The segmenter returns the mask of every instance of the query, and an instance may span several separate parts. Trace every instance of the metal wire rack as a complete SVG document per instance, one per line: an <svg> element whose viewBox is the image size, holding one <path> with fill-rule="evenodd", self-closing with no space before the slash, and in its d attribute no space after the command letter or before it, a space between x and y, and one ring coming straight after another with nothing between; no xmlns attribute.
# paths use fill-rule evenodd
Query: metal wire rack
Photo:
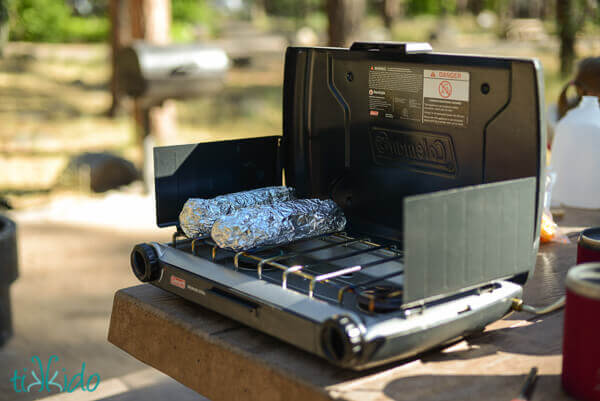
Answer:
<svg viewBox="0 0 600 401"><path fill-rule="evenodd" d="M225 254L233 258L234 269L239 270L242 262L247 265L249 262L255 268L258 279L263 279L266 269L281 271L280 287L289 290L295 290L287 285L292 275L308 281L308 289L306 293L310 299L315 297L315 285L320 284L326 284L335 287L337 294L337 302L342 304L346 294L355 294L365 288L370 287L389 279L404 274L400 264L397 269L390 273L357 283L349 284L334 280L390 262L403 260L403 253L394 243L384 244L375 243L368 238L356 238L342 232L303 240L285 246L266 248L249 251L235 252L219 248L208 235L191 240L191 252L197 256L201 247L209 247L210 258L215 261L220 254ZM364 292L360 294L368 299L368 310L372 312L376 309L377 296L373 294L366 294ZM308 264L292 264L286 262L300 257L310 257L313 261ZM370 262L358 264L351 261L362 255L368 255L374 257ZM334 249L338 254L325 258L316 257L316 253ZM332 266L331 270L316 274L309 270L317 266ZM297 245L302 243L311 244L317 240L320 244L303 249ZM333 266L332 262L339 263L346 260L350 261L340 266ZM173 238L173 244L183 243L184 240L178 242L176 233Z"/></svg>

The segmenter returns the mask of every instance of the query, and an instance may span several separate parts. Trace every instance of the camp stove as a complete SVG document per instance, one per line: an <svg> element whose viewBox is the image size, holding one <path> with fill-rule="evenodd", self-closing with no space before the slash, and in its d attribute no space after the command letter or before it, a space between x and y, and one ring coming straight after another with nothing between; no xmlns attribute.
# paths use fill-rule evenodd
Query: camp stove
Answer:
<svg viewBox="0 0 600 401"><path fill-rule="evenodd" d="M284 86L283 136L277 136L156 148L154 153L157 225L177 228L170 243L137 244L130 256L134 273L140 279L322 357L340 366L358 370L411 356L481 330L511 311L512 299L521 297L523 285L533 270L538 243L545 136L541 115L542 83L539 62L531 60L435 54L427 44L355 43L350 49L290 47L286 52ZM187 198L205 198L250 189L282 184L283 180L301 198L332 198L343 210L348 221L345 231L279 246L235 252L219 248L210 237L186 238L178 228L178 216Z"/></svg>

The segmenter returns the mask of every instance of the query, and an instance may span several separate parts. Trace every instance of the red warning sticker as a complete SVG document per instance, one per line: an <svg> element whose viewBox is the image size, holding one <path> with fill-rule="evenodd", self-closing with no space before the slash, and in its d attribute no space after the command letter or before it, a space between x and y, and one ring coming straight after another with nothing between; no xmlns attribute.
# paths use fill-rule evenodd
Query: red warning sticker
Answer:
<svg viewBox="0 0 600 401"><path fill-rule="evenodd" d="M171 275L170 280L170 284L177 287L184 289L186 288L186 281L183 279L173 275Z"/></svg>
<svg viewBox="0 0 600 401"><path fill-rule="evenodd" d="M422 122L438 125L460 127L467 127L469 120L469 106L470 72L461 71L426 70L423 73L423 95Z"/></svg>
<svg viewBox="0 0 600 401"><path fill-rule="evenodd" d="M469 86L470 76L469 72L457 71L424 70L423 95L424 98L431 98L446 99L467 102L469 101Z"/></svg>
<svg viewBox="0 0 600 401"><path fill-rule="evenodd" d="M440 95L444 98L448 98L451 96L452 92L452 84L448 81L444 80L439 83L438 87L438 91Z"/></svg>

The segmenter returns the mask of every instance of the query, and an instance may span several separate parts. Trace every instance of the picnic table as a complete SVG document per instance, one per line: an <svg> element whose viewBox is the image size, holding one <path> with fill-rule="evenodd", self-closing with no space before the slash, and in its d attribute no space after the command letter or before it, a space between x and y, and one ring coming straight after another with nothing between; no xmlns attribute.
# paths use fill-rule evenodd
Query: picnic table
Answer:
<svg viewBox="0 0 600 401"><path fill-rule="evenodd" d="M292 346L148 284L118 290L115 295L108 337L110 342L141 361L161 371L213 401L226 400L270 401L279 400L343 400L352 401L391 400L509 400L517 395L526 375L533 366L539 367L539 377L533 400L571 400L561 388L563 309L540 317L517 312L488 326L484 332L408 360L361 372L342 369ZM560 222L563 231L569 234L572 242L543 244L539 250L535 272L524 288L525 303L537 306L549 304L564 294L564 283L567 270L576 263L576 233L589 226L600 226L600 212L565 208L564 218Z"/></svg>

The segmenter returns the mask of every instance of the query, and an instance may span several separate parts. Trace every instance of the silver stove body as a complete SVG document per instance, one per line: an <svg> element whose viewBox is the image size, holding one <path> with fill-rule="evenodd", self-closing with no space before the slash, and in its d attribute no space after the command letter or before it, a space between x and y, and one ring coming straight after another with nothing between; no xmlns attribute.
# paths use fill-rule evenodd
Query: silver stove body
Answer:
<svg viewBox="0 0 600 401"><path fill-rule="evenodd" d="M474 332L482 331L486 325L500 319L510 311L513 298L522 296L522 286L509 281L495 281L446 298L423 303L414 307L379 313L358 305L356 292L367 283L377 283L381 285L403 286L403 258L401 252L364 240L360 240L341 235L335 235L300 242L291 246L254 253L235 254L216 248L209 239L177 240L169 244L151 243L157 254L160 267L160 277L152 284L324 358L340 366L358 370L406 358ZM303 276L290 272L289 268L298 273L298 266L304 266ZM258 268L261 263L260 279Z"/></svg>

